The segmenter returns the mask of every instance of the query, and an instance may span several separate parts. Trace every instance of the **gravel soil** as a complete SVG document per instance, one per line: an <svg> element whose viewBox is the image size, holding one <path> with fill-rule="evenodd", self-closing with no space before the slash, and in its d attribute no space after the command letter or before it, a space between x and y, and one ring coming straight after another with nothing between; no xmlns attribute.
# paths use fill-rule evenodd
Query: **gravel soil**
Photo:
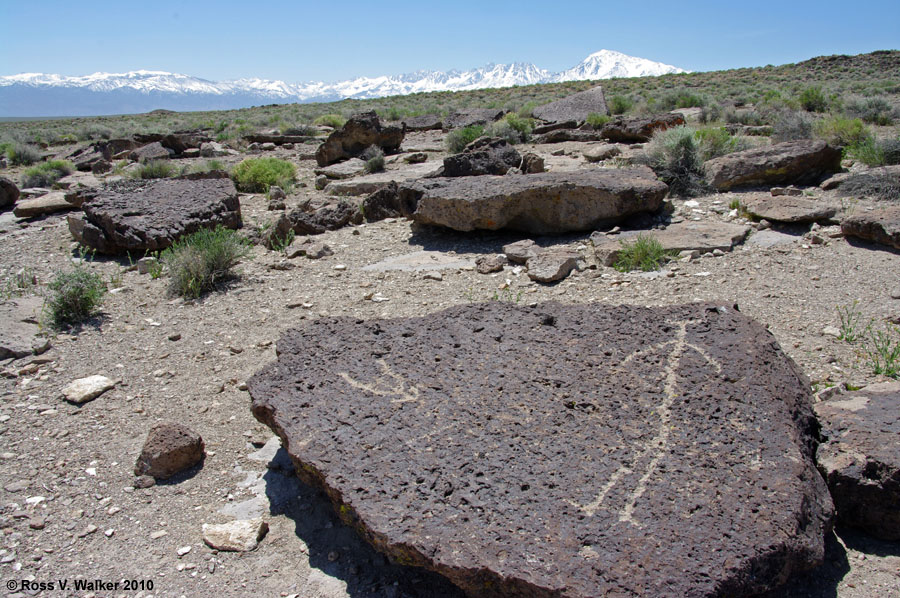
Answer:
<svg viewBox="0 0 900 598"><path fill-rule="evenodd" d="M20 593L21 585L8 585L4 594L54 596L291 596L318 597L461 596L448 582L420 570L392 565L339 522L326 499L296 479L289 461L268 430L252 418L245 380L275 357L276 341L284 330L325 314L371 318L421 315L462 303L497 300L530 303L548 301L659 305L706 300L728 301L767 326L786 353L804 369L815 391L879 382L859 348L823 331L840 325L837 308L856 305L864 321L897 320L900 311L900 259L898 252L834 236L834 227L819 231L824 243L811 243L805 227L779 230L791 236L786 243L768 248L744 245L722 255L672 261L660 274L621 273L593 263L587 234L535 239L540 245L570 248L585 255L588 267L551 286L531 282L521 267L482 276L471 265L440 270L440 277L421 271L363 269L384 259L425 250L470 262L524 236L498 233L463 234L415 227L406 219L389 220L321 234L314 240L328 244L335 254L321 259L293 258L257 245L239 267L240 276L219 291L193 302L170 295L166 279L139 274L126 260L98 257L84 266L101 274L110 286L99 316L78 330L51 334L52 348L45 355L0 363L0 551L0 571L4 582L71 580L69 588ZM826 563L769 597L900 597L900 544L877 541L853 530L840 528L828 540ZM0 288L5 296L45 294L48 281L78 258L62 214L21 222L7 213L0 216ZM149 428L160 420L184 423L204 437L207 455L203 465L148 489L134 489L133 467ZM203 544L200 525L262 514L271 530L255 552L220 553ZM738 193L698 197L695 204L673 199L674 219L734 220L728 206ZM80 407L61 400L61 389L73 380L96 373L118 380L116 387ZM275 152L296 162L305 185L288 197L288 208L326 196L313 190L313 164L302 150ZM580 157L580 143L526 148L542 154L552 170L589 167ZM243 195L241 201L246 229L274 220L263 195ZM119 587L73 591L75 579L119 582ZM433 133L416 139L418 148L440 143ZM38 286L16 284L17 273L33 276ZM866 202L844 202L847 209L866 209ZM126 590L123 580L136 580L136 588ZM815 188L814 197L831 196ZM428 155L439 164L439 151Z"/></svg>

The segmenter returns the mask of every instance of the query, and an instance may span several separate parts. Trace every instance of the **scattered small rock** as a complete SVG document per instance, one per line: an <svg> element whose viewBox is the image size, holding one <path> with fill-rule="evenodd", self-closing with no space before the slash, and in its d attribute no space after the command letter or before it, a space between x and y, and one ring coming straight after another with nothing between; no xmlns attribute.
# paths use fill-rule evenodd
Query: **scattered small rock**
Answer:
<svg viewBox="0 0 900 598"><path fill-rule="evenodd" d="M102 375L95 375L75 380L65 387L62 391L64 398L68 401L75 404L82 404L92 400L114 387L116 382Z"/></svg>
<svg viewBox="0 0 900 598"><path fill-rule="evenodd" d="M255 550L268 531L268 525L261 517L252 519L240 520L222 524L203 524L202 528L203 540L207 545L217 550L243 552Z"/></svg>
<svg viewBox="0 0 900 598"><path fill-rule="evenodd" d="M151 476L157 479L166 479L199 463L204 457L204 443L200 435L183 425L174 423L159 423L152 427L145 442L141 453L135 465L134 472L136 476Z"/></svg>

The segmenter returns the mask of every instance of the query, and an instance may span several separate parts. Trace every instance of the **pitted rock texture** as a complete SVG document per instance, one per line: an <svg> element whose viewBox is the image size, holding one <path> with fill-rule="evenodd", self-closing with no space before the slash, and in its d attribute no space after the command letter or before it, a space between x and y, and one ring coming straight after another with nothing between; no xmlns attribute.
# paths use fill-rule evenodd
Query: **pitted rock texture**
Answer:
<svg viewBox="0 0 900 598"><path fill-rule="evenodd" d="M887 540L900 540L900 417L900 382L873 385L817 404L815 410L821 423L824 442L817 448L818 467L826 479L835 505L837 517L846 524L860 528L877 537Z"/></svg>
<svg viewBox="0 0 900 598"><path fill-rule="evenodd" d="M825 484L813 462L815 422L806 378L765 329L726 304L696 304L657 308L546 303L528 307L492 302L455 307L423 317L365 321L353 318L323 318L286 333L277 344L278 360L248 381L254 415L279 435L303 479L327 492L338 512L377 548L397 560L438 571L473 596L581 597L596 596L748 596L784 582L792 573L821 564L832 508Z"/></svg>
<svg viewBox="0 0 900 598"><path fill-rule="evenodd" d="M828 145L823 141L800 140L778 143L773 145L745 150L710 160L705 165L707 179L712 186L721 191L737 187L759 185L816 183L826 176L840 170L841 151Z"/></svg>
<svg viewBox="0 0 900 598"><path fill-rule="evenodd" d="M467 145L461 153L444 158L442 176L450 177L490 175L505 175L510 168L518 168L522 163L522 157L517 150L504 139L498 138L483 137L473 141Z"/></svg>
<svg viewBox="0 0 900 598"><path fill-rule="evenodd" d="M204 228L213 228L218 225L233 229L241 227L240 205L237 192L232 181L226 178L193 180L183 179L163 179L131 185L124 184L114 189L105 190L82 206L84 218L69 217L69 229L76 241L104 253L122 253L126 251L139 254L149 251L163 250L183 236Z"/></svg>
<svg viewBox="0 0 900 598"><path fill-rule="evenodd" d="M462 128L474 125L485 125L501 118L506 112L501 109L494 109L472 108L452 113L444 119L443 124L445 128L450 129Z"/></svg>
<svg viewBox="0 0 900 598"><path fill-rule="evenodd" d="M394 153L399 149L404 137L404 129L394 126L382 126L376 113L372 111L355 115L346 122L342 128L332 132L329 136L318 148L315 155L317 163L320 167L329 165L344 159L359 156L364 150L373 145L380 147L386 153Z"/></svg>
<svg viewBox="0 0 900 598"><path fill-rule="evenodd" d="M602 225L617 222L630 215L660 210L668 187L642 169L597 169L569 172L551 172L531 174L527 176L480 176L422 180L413 184L401 185L400 189L419 196L412 219L421 224L444 226L458 231L510 229L539 234L548 234L592 230Z"/></svg>
<svg viewBox="0 0 900 598"><path fill-rule="evenodd" d="M605 115L609 113L601 85L590 89L576 93L556 101L534 108L533 113L535 117L548 122L556 122L573 121L582 122L586 120L589 114L594 113Z"/></svg>
<svg viewBox="0 0 900 598"><path fill-rule="evenodd" d="M150 430L134 468L134 472L137 477L147 475L159 479L167 479L180 472L192 467L203 460L205 455L205 445L200 435L184 425L167 422L163 422L153 426Z"/></svg>

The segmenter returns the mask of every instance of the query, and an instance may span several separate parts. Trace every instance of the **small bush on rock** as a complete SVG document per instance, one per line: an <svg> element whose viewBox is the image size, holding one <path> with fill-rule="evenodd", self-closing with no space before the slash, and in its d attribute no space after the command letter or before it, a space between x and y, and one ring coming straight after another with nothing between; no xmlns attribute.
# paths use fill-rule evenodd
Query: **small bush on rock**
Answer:
<svg viewBox="0 0 900 598"><path fill-rule="evenodd" d="M466 145L473 141L484 134L484 127L477 125L472 125L467 127L451 131L446 137L445 144L449 153L454 154L462 152Z"/></svg>
<svg viewBox="0 0 900 598"><path fill-rule="evenodd" d="M661 180L669 185L671 193L684 196L698 195L703 189L703 162L700 151L700 146L692 130L684 126L679 126L656 132L646 146L645 150L650 166Z"/></svg>
<svg viewBox="0 0 900 598"><path fill-rule="evenodd" d="M596 129L600 128L608 122L609 122L610 118L608 115L596 113L589 113L586 118L586 122Z"/></svg>
<svg viewBox="0 0 900 598"><path fill-rule="evenodd" d="M50 187L61 178L74 172L74 167L70 162L61 160L53 160L48 162L42 163L28 169L23 173L22 184L23 188L34 187Z"/></svg>
<svg viewBox="0 0 900 598"><path fill-rule="evenodd" d="M627 272L635 270L648 271L659 270L669 258L673 256L673 252L666 251L658 240L651 236L640 233L632 242L624 241L613 267L622 272Z"/></svg>
<svg viewBox="0 0 900 598"><path fill-rule="evenodd" d="M254 193L266 193L272 185L278 186L288 192L296 178L296 166L282 159L268 157L266 158L253 158L245 160L237 165L233 170L231 175L239 191Z"/></svg>
<svg viewBox="0 0 900 598"><path fill-rule="evenodd" d="M106 289L105 283L100 275L89 271L82 266L78 266L71 271L58 274L49 285L50 294L46 300L45 309L51 325L58 329L76 325L86 320L96 313Z"/></svg>
<svg viewBox="0 0 900 598"><path fill-rule="evenodd" d="M318 136L319 131L314 125L302 124L286 128L282 130L282 134L287 135L312 136Z"/></svg>
<svg viewBox="0 0 900 598"><path fill-rule="evenodd" d="M183 238L162 253L161 260L168 270L171 279L170 288L173 293L190 298L196 298L214 289L223 281L233 277L233 267L250 252L248 243L234 231L218 225L215 229L204 229Z"/></svg>
<svg viewBox="0 0 900 598"><path fill-rule="evenodd" d="M138 169L133 172L134 178L147 179L157 179L173 177L177 174L177 168L169 160L153 160L140 165Z"/></svg>
<svg viewBox="0 0 900 598"><path fill-rule="evenodd" d="M366 164L365 168L367 173L374 173L384 171L385 167L385 162L384 153L382 149L376 145L372 145L365 149L360 156L360 159L364 160Z"/></svg>

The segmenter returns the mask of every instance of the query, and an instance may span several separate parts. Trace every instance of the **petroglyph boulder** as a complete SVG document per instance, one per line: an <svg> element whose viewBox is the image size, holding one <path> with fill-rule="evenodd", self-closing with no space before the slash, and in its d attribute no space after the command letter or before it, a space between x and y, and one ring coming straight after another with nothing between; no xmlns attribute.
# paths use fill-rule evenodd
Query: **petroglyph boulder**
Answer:
<svg viewBox="0 0 900 598"><path fill-rule="evenodd" d="M815 422L806 378L762 326L724 304L697 304L658 308L624 306L540 304L530 307L493 302L455 307L422 317L364 321L357 318L323 318L286 333L278 343L278 360L248 381L254 415L277 433L305 481L325 490L343 519L359 530L375 547L399 561L438 571L473 596L727 596L746 597L783 583L792 573L820 565L832 513L831 497L813 462Z"/></svg>

